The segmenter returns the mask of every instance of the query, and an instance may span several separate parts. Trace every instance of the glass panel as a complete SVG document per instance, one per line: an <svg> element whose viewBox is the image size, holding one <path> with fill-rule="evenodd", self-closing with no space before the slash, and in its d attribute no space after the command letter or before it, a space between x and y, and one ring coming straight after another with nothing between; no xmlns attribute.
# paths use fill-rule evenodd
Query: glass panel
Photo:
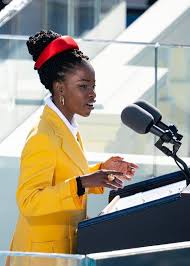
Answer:
<svg viewBox="0 0 190 266"><path fill-rule="evenodd" d="M1 149L0 164L0 176L2 185L0 188L0 233L1 239L0 250L9 250L10 245L13 233L15 229L17 217L18 217L18 210L16 202L16 190L18 182L19 171L18 167L19 163L19 159L16 159L12 157L7 156L3 156L3 153ZM1 129L5 126L7 126L7 121L4 119ZM6 117L6 113L1 113L3 117ZM9 149L7 144L5 151ZM14 142L18 141L15 137ZM17 117L12 114L12 116ZM2 265L0 262L0 266ZM14 118L11 119L14 120ZM2 121L2 116L1 119Z"/></svg>
<svg viewBox="0 0 190 266"><path fill-rule="evenodd" d="M1 129L0 137L0 141L11 132L22 122L38 108L43 103L43 99L46 92L43 88L39 80L37 73L33 70L34 63L31 58L27 51L26 40L8 39L0 39L0 62L1 76L0 111L1 115L0 118L0 122L4 125Z"/></svg>
<svg viewBox="0 0 190 266"><path fill-rule="evenodd" d="M113 8L124 1L121 0L109 0L111 1L104 0L99 1L101 2L101 17L103 17Z"/></svg>
<svg viewBox="0 0 190 266"><path fill-rule="evenodd" d="M68 266L81 266L85 265L85 256L81 255L72 255L62 254L42 253L37 253L17 252L8 252L0 251L0 265L3 266L6 261L6 266L27 266L31 265L36 266L59 266L63 265Z"/></svg>
<svg viewBox="0 0 190 266"><path fill-rule="evenodd" d="M90 30L91 30L107 15L111 14L112 10L116 7L121 3L125 3L125 0L100 1L102 0L75 0L77 1L69 0L33 0L33 1L0 29L0 34L12 34L27 35L31 35L37 32L41 29L51 29L58 32L62 34L68 34L74 36L80 36L86 34ZM126 14L125 5L123 5L123 19L126 20ZM121 31L121 27L122 26L118 25L117 35ZM101 29L102 34L102 30L106 33L105 23ZM125 21L123 24L123 30L125 27ZM35 20L33 19L35 15Z"/></svg>
<svg viewBox="0 0 190 266"><path fill-rule="evenodd" d="M178 156L182 157L189 157L190 153L190 137L189 133L190 129L189 109L190 85L190 77L188 72L190 59L190 48L180 47L167 47L161 46L158 50L158 68L167 70L166 78L164 83L162 83L157 93L158 107L162 114L162 120L168 125L174 124L177 128L179 133L183 135L182 144L178 152ZM163 168L158 165L157 168L157 174L168 173L172 171L175 167L169 166ZM161 155L165 156L161 152L157 150L157 155ZM176 165L175 169L178 170L179 169ZM168 148L172 149L172 145Z"/></svg>
<svg viewBox="0 0 190 266"><path fill-rule="evenodd" d="M68 33L68 25L69 21L74 19L74 17L73 16L69 17L68 10L68 0L57 1L53 0L48 0L46 6L47 4L47 23L48 29L50 29L63 35L69 34Z"/></svg>
<svg viewBox="0 0 190 266"><path fill-rule="evenodd" d="M140 248L125 250L109 252L93 254L87 256L88 258L88 265L93 266L108 266L112 265L116 266L122 265L137 266L141 265L142 266L153 266L151 265L158 266L162 265L173 266L188 266L190 257L190 245L188 241L183 243L177 243L165 245L156 246Z"/></svg>
<svg viewBox="0 0 190 266"><path fill-rule="evenodd" d="M98 1L90 0L76 0L74 4L74 12L75 16L74 25L74 35L76 36L80 36L80 35L85 33L91 29L94 28L95 24L95 3ZM99 10L98 13L100 12Z"/></svg>
<svg viewBox="0 0 190 266"><path fill-rule="evenodd" d="M78 0L74 2L74 18L75 16L74 23L74 35L77 36L83 35L87 33L100 23L105 17L107 15L111 14L112 9L117 6L122 2L125 2L122 0L107 1L95 0ZM103 28L104 27L102 27L101 32ZM105 28L105 23L104 26ZM105 33L106 35L106 30Z"/></svg>

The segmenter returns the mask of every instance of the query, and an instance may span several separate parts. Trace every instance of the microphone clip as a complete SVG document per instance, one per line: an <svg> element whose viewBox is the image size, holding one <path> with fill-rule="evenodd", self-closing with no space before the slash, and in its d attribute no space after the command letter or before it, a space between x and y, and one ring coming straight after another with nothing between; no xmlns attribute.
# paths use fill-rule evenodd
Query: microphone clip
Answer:
<svg viewBox="0 0 190 266"><path fill-rule="evenodd" d="M169 130L166 130L165 132L159 139L155 144L156 147L166 155L173 158L176 163L178 166L182 171L184 175L186 180L186 184L189 185L190 183L190 171L188 167L184 161L177 156L177 152L179 149L182 143L173 136L171 139L172 134L173 135L171 131ZM170 143L169 142L173 144L173 149L172 151L167 147L162 144L166 143ZM167 132L169 131L169 133Z"/></svg>
<svg viewBox="0 0 190 266"><path fill-rule="evenodd" d="M175 136L176 140L181 141L183 137L184 136L180 134L176 132L178 132L178 130L176 126L172 124L173 125L169 125L168 127L169 129L173 134Z"/></svg>

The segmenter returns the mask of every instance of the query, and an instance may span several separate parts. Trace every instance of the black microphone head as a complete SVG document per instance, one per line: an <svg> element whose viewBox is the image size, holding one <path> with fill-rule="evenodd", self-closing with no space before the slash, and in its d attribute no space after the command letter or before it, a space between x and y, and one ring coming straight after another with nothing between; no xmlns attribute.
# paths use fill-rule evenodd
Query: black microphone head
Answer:
<svg viewBox="0 0 190 266"><path fill-rule="evenodd" d="M139 106L143 109L150 113L153 117L155 124L156 124L161 121L162 117L162 116L160 112L156 107L149 103L145 101L141 100L134 103L135 104Z"/></svg>
<svg viewBox="0 0 190 266"><path fill-rule="evenodd" d="M131 104L124 109L121 114L121 119L124 124L135 131L140 134L145 134L149 132L154 123L154 119L152 115L145 110L143 109L139 106L135 104Z"/></svg>

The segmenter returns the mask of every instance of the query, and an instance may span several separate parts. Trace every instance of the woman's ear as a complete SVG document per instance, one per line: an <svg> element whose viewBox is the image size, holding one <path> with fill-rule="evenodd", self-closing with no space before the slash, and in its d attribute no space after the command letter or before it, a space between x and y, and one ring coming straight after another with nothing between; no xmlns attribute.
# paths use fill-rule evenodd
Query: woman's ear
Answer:
<svg viewBox="0 0 190 266"><path fill-rule="evenodd" d="M53 88L54 94L55 94L59 95L63 93L64 89L64 86L63 82L58 81L54 81L53 84Z"/></svg>

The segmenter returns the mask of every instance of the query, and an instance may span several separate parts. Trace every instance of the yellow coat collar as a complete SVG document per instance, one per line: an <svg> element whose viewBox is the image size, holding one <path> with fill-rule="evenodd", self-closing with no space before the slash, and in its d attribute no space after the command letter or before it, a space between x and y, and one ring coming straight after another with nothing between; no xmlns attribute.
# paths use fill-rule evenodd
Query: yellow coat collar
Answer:
<svg viewBox="0 0 190 266"><path fill-rule="evenodd" d="M83 149L82 141L79 133L77 133L77 135L78 143L69 129L57 114L50 108L46 105L43 112L42 116L51 126L55 134L55 135L59 136L62 141L62 145L61 147L63 150L77 166L78 167L79 167L83 174L87 173L89 172L88 167L88 163L85 157Z"/></svg>

